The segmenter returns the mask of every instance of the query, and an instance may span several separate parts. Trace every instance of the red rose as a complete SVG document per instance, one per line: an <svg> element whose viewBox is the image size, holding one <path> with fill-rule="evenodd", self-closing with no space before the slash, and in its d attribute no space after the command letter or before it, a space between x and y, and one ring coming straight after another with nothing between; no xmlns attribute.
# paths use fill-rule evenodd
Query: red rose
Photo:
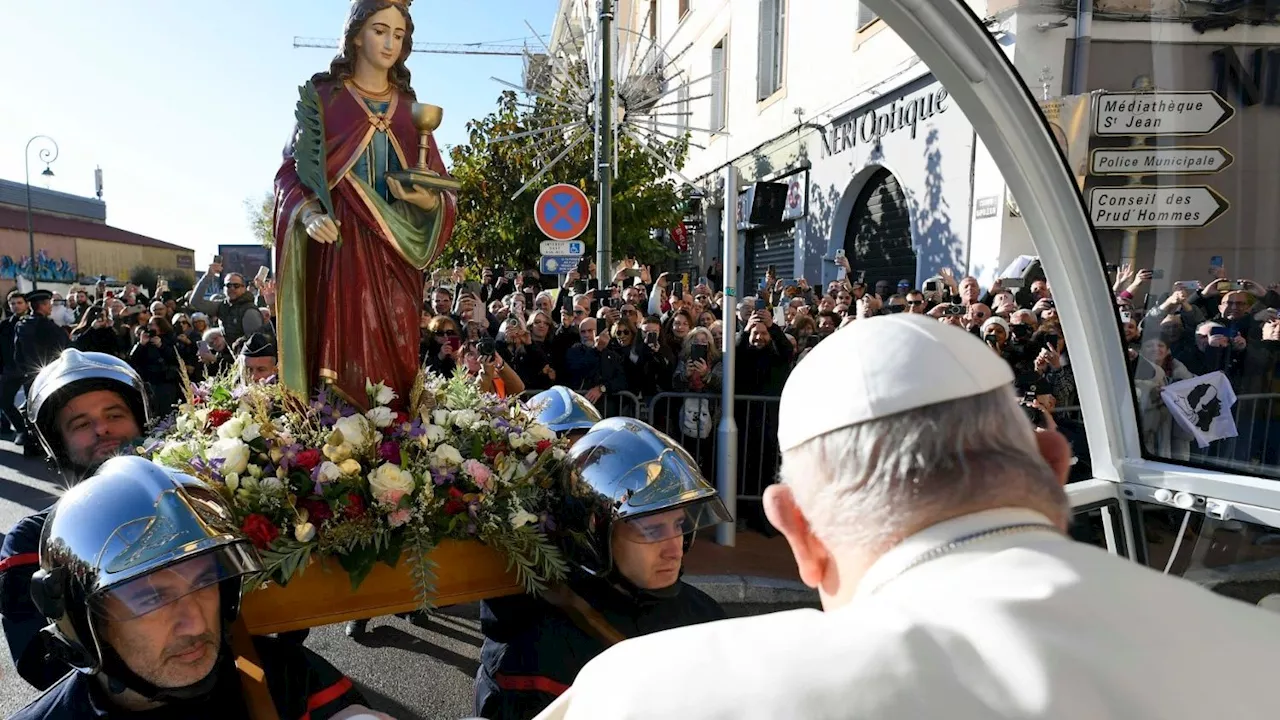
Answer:
<svg viewBox="0 0 1280 720"><path fill-rule="evenodd" d="M498 443L490 443L484 446L484 455L490 460L494 459L503 451L503 446Z"/></svg>
<svg viewBox="0 0 1280 720"><path fill-rule="evenodd" d="M546 451L551 448L553 444L551 440L540 440L536 445L536 451L540 454Z"/></svg>
<svg viewBox="0 0 1280 720"><path fill-rule="evenodd" d="M395 426L401 426L409 423L409 417L407 413L401 411L396 413L395 418Z"/></svg>
<svg viewBox="0 0 1280 720"><path fill-rule="evenodd" d="M328 502L320 498L313 498L302 500L299 504L301 508L306 510L308 515L308 521L318 526L333 517L333 512Z"/></svg>
<svg viewBox="0 0 1280 720"><path fill-rule="evenodd" d="M252 514L245 518L241 529L258 549L266 549L279 535L278 528L265 516L258 514Z"/></svg>
<svg viewBox="0 0 1280 720"><path fill-rule="evenodd" d="M219 409L210 411L208 418L209 425L214 428L217 428L233 418L233 412L226 410Z"/></svg>
<svg viewBox="0 0 1280 720"><path fill-rule="evenodd" d="M448 491L449 498L445 503L443 508L446 515L457 515L467 511L467 505L463 500L464 494L459 489L451 487Z"/></svg>
<svg viewBox="0 0 1280 720"><path fill-rule="evenodd" d="M348 505L344 510L344 514L347 519L358 519L364 516L366 512L366 506L362 497L355 493L349 493L347 497Z"/></svg>
<svg viewBox="0 0 1280 720"><path fill-rule="evenodd" d="M296 463L298 466L309 472L313 470L322 462L323 458L321 451L317 449L312 448L301 451L297 454Z"/></svg>

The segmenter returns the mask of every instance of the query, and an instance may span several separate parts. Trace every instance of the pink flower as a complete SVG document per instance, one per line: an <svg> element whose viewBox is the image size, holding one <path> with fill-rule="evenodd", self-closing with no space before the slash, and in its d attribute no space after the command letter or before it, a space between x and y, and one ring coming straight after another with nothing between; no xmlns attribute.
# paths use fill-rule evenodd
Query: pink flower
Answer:
<svg viewBox="0 0 1280 720"><path fill-rule="evenodd" d="M485 464L473 459L469 459L463 465L463 469L473 480L477 487L484 491L490 490L490 481L492 477L492 472Z"/></svg>
<svg viewBox="0 0 1280 720"><path fill-rule="evenodd" d="M388 520L391 527L399 527L405 525L410 519L410 511L407 509L401 509L393 512L388 515Z"/></svg>
<svg viewBox="0 0 1280 720"><path fill-rule="evenodd" d="M382 494L377 498L380 503L389 506L395 506L399 505L401 499L405 496L405 492L398 490L388 490Z"/></svg>

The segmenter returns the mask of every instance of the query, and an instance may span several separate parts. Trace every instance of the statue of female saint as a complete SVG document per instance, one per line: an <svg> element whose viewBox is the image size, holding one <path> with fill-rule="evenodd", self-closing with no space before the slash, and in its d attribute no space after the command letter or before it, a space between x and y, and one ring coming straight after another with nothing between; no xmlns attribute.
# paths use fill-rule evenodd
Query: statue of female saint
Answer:
<svg viewBox="0 0 1280 720"><path fill-rule="evenodd" d="M281 382L306 398L322 379L338 395L362 408L367 408L366 381L383 382L405 399L419 370L419 317L425 268L437 257L452 234L457 204L453 193L400 182L391 174L412 167L420 144L411 109L415 98L406 64L412 45L413 24L408 7L412 0L352 0L341 49L327 72L315 75L300 91L295 132L275 180L275 237L278 310L277 329ZM435 139L429 139L428 167L443 177L447 176Z"/></svg>

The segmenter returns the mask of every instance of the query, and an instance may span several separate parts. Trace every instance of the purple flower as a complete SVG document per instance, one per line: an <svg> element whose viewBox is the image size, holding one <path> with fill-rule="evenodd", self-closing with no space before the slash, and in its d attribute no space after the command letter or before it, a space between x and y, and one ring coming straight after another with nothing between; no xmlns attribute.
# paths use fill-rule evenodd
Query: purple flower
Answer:
<svg viewBox="0 0 1280 720"><path fill-rule="evenodd" d="M434 484L437 486L442 486L451 483L455 480L455 473L452 471L445 471L433 468L431 472Z"/></svg>
<svg viewBox="0 0 1280 720"><path fill-rule="evenodd" d="M248 386L238 386L232 389L232 398L238 401L248 392L249 388Z"/></svg>
<svg viewBox="0 0 1280 720"><path fill-rule="evenodd" d="M279 464L287 470L291 469L298 459L298 455L302 450L301 444L293 443L280 448L282 456Z"/></svg>
<svg viewBox="0 0 1280 720"><path fill-rule="evenodd" d="M539 515L538 528L541 532L546 533L554 532L557 526L554 517L549 513L544 512Z"/></svg>
<svg viewBox="0 0 1280 720"><path fill-rule="evenodd" d="M399 443L392 441L386 441L379 446L378 453L379 457L388 463L397 464L401 462L401 449Z"/></svg>
<svg viewBox="0 0 1280 720"><path fill-rule="evenodd" d="M478 529L476 523L468 523L465 528L465 531L470 535L475 535Z"/></svg>

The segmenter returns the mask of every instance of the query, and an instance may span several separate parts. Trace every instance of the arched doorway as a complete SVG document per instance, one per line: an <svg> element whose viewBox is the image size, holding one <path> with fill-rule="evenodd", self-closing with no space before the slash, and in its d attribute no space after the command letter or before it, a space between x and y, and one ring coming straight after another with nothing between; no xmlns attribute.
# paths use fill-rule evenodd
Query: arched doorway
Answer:
<svg viewBox="0 0 1280 720"><path fill-rule="evenodd" d="M861 190L854 204L845 234L844 247L854 274L865 273L865 279L869 287L874 288L877 281L885 280L895 285L899 280L906 279L915 282L917 269L917 256L912 242L910 213L908 204L896 177L886 169L881 168L873 173Z"/></svg>

